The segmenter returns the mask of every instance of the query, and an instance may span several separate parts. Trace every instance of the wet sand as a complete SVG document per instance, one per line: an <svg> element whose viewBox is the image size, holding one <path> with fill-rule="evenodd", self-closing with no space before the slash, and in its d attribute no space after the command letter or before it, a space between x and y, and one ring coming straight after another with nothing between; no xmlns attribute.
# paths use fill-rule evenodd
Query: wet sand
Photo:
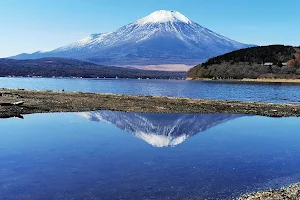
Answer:
<svg viewBox="0 0 300 200"><path fill-rule="evenodd" d="M300 105L286 104L261 103L234 101L216 100L198 99L161 97L149 96L136 96L109 94L70 92L39 91L16 89L0 89L0 117L6 117L19 116L23 114L58 112L77 112L97 110L112 110L128 112L166 113L221 113L244 114L248 114L275 117L300 116ZM17 103L19 105L12 105Z"/></svg>

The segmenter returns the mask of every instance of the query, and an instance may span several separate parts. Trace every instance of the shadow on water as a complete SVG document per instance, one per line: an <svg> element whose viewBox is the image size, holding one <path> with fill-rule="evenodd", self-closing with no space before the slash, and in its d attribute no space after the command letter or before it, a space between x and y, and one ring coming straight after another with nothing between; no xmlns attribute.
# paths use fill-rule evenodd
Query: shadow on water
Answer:
<svg viewBox="0 0 300 200"><path fill-rule="evenodd" d="M92 121L98 122L102 122L113 125L143 140L154 147L173 147L183 142L192 136L228 121L242 117L247 115L225 114L169 114L131 113L102 110L103 111L96 111L80 113L80 115Z"/></svg>

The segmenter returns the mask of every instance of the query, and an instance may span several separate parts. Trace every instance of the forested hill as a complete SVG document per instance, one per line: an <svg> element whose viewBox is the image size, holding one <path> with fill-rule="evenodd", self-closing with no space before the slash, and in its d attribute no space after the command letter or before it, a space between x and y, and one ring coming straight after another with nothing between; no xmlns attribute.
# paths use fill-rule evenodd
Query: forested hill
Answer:
<svg viewBox="0 0 300 200"><path fill-rule="evenodd" d="M237 63L241 62L258 63L258 64L267 62L276 64L280 62L288 62L286 61L293 59L293 54L297 52L296 51L294 47L290 46L278 45L273 45L269 46L264 46L248 48L235 51L216 57L209 59L207 62L203 63L203 66L207 66L215 64L221 64L222 62L226 62Z"/></svg>
<svg viewBox="0 0 300 200"><path fill-rule="evenodd" d="M280 45L272 45L268 46L253 47L244 49L231 52L220 56L214 57L210 59L206 62L202 64L198 65L191 69L188 73L188 77L195 78L219 78L226 79L231 78L235 79L248 78L296 78L300 77L300 48L296 47Z"/></svg>
<svg viewBox="0 0 300 200"><path fill-rule="evenodd" d="M0 59L0 76L30 76L53 77L72 77L95 78L97 77L102 78L104 77L109 78L113 78L117 77L122 78L156 78L160 79L179 78L186 78L186 72L177 72L155 71L139 70L135 69L123 68L119 67L107 66L98 65L93 63L82 61L74 59L60 58L41 58L43 59L27 60Z"/></svg>

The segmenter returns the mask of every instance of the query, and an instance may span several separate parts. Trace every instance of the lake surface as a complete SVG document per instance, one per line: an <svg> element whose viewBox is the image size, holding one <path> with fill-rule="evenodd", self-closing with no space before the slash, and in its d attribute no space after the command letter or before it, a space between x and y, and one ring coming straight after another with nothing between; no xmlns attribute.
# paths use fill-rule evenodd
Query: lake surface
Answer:
<svg viewBox="0 0 300 200"><path fill-rule="evenodd" d="M83 113L41 114L26 115L22 118L0 119L0 199L20 200L35 199L59 200L66 199L108 199L112 200L119 199L127 200L138 199L214 199L231 199L247 192L271 188L277 188L300 181L300 133L299 128L300 118L272 118L253 116L225 114L205 114L199 115L177 114L153 114L127 113L107 111L95 111Z"/></svg>
<svg viewBox="0 0 300 200"><path fill-rule="evenodd" d="M87 92L95 92L121 94L140 95L165 96L176 97L202 98L224 100L237 100L263 102L290 103L300 103L300 85L294 84L266 83L237 83L202 81L169 80L151 80L117 79L76 79L68 78L64 79L54 78L0 78L0 88L22 88L27 89L50 90L80 91Z"/></svg>

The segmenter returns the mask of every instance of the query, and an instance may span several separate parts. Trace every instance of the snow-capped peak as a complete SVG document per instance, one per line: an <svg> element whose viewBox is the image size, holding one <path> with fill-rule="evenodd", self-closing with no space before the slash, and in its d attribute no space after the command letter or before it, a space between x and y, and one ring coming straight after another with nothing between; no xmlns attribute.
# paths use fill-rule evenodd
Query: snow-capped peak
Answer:
<svg viewBox="0 0 300 200"><path fill-rule="evenodd" d="M221 115L215 114L196 115L188 114L163 114L135 113L129 113L113 111L101 110L103 111L96 111L80 113L78 114L92 121L100 122L105 123L116 126L121 129L145 141L155 147L173 147L182 143L190 137L206 130L212 127L225 122L242 116L243 115L219 114Z"/></svg>
<svg viewBox="0 0 300 200"><path fill-rule="evenodd" d="M189 19L179 12L175 11L159 10L160 11L156 11L145 17L137 21L138 24L160 23L171 22L182 22L188 24L193 23Z"/></svg>
<svg viewBox="0 0 300 200"><path fill-rule="evenodd" d="M81 40L65 46L44 53L40 52L31 54L22 54L11 58L17 59L31 59L45 57L65 57L96 62L103 65L134 66L160 65L169 64L173 64L196 65L212 57L220 55L235 50L251 46L240 43L220 35L208 29L189 19L180 13L176 11L159 10L143 18L119 28L113 32L98 34L93 34Z"/></svg>

